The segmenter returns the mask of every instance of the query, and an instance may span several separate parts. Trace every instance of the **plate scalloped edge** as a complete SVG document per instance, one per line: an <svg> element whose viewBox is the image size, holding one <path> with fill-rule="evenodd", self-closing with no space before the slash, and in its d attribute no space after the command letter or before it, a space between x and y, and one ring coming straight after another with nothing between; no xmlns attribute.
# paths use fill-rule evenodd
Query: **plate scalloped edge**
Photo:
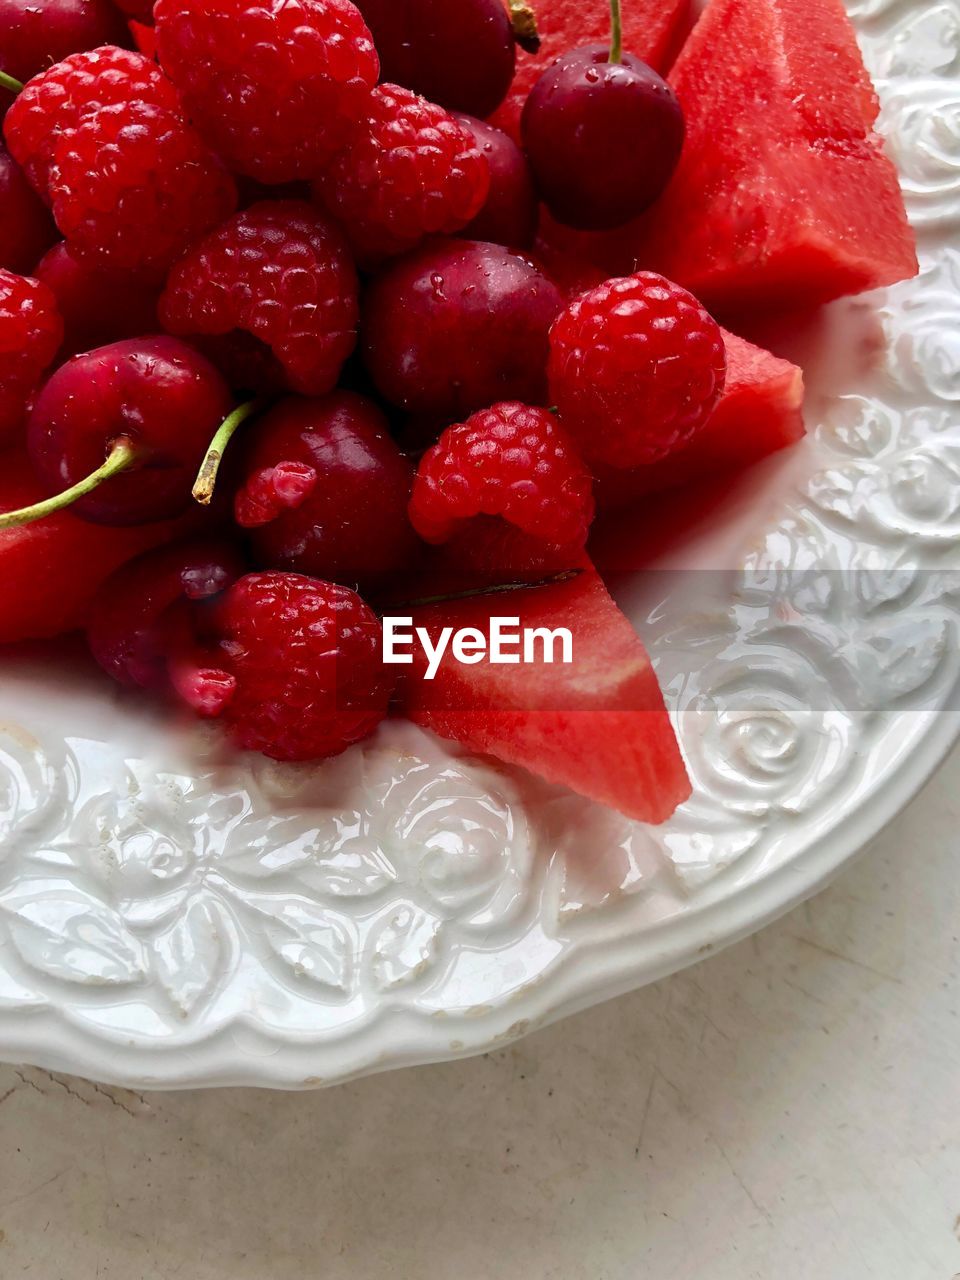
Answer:
<svg viewBox="0 0 960 1280"><path fill-rule="evenodd" d="M825 883L916 791L956 739L960 592L960 250L952 246L960 229L960 14L952 0L855 0L849 6L884 105L880 123L897 164L920 247L921 276L864 303L882 331L882 362L860 386L825 403L774 521L725 591L693 617L675 601L657 601L639 621L675 713L696 796L664 828L645 828L521 774L447 749L409 726L388 726L372 744L318 770L222 758L211 734L161 722L91 676L63 676L55 693L42 660L6 658L0 712L0 1057L139 1088L240 1084L306 1088L392 1067L482 1052L557 1018L660 977L762 925Z"/></svg>

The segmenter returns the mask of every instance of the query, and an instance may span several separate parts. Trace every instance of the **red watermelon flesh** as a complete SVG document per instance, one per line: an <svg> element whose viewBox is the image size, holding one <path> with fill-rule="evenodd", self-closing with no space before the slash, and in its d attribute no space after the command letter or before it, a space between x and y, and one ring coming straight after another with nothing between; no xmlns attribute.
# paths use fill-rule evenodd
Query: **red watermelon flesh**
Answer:
<svg viewBox="0 0 960 1280"><path fill-rule="evenodd" d="M610 9L609 0L534 0L533 7L541 40L540 50L535 56L518 49L516 74L509 95L491 118L492 122L519 140L520 118L525 101L537 79L559 55L584 45L610 42ZM661 71L668 63L675 39L686 21L690 6L689 0L626 0L623 9L623 44L625 49Z"/></svg>
<svg viewBox="0 0 960 1280"><path fill-rule="evenodd" d="M706 425L685 450L654 465L621 471L605 468L595 471L597 501L600 508L611 509L624 506L645 495L686 485L720 472L742 469L767 455L797 442L805 434L802 412L804 385L800 368L724 330L727 359L727 374L723 397Z"/></svg>
<svg viewBox="0 0 960 1280"><path fill-rule="evenodd" d="M475 751L490 754L642 821L662 823L690 793L690 786L656 678L643 645L591 566L571 580L499 594L475 596L412 609L414 625L426 628L435 643L442 628L475 628L488 636L491 616L517 618L521 627L568 628L572 636L572 664L539 662L500 666L485 659L476 665L464 665L447 652L433 681L422 679L427 662L415 644L415 666L401 668L401 710L414 722Z"/></svg>
<svg viewBox="0 0 960 1280"><path fill-rule="evenodd" d="M678 171L661 201L639 221L620 231L576 239L576 246L610 275L641 268L655 269L686 286L722 315L761 308L794 309L892 283L916 274L917 260L896 173L873 129L879 106L841 0L711 0L669 75L684 108L688 133Z"/></svg>
<svg viewBox="0 0 960 1280"><path fill-rule="evenodd" d="M196 528L193 514L178 520L126 528L112 528L83 521L64 510L27 526L0 530L0 643L52 637L81 626L91 599L100 585L117 567L139 554ZM42 496L25 451L13 450L0 454L0 511L14 510L39 500Z"/></svg>

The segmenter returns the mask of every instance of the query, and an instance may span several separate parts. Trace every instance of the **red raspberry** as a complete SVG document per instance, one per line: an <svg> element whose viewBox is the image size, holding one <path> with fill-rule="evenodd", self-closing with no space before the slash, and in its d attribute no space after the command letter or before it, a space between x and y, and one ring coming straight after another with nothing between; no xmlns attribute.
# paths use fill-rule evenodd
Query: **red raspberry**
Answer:
<svg viewBox="0 0 960 1280"><path fill-rule="evenodd" d="M191 119L231 168L270 183L315 177L347 140L350 125L361 115L380 70L372 38L357 8L346 0L158 0L154 12L161 65L181 90Z"/></svg>
<svg viewBox="0 0 960 1280"><path fill-rule="evenodd" d="M0 446L10 443L24 420L27 403L38 386L42 375L54 358L62 340L63 328L54 297L48 288L36 280L0 270Z"/></svg>
<svg viewBox="0 0 960 1280"><path fill-rule="evenodd" d="M49 181L54 217L74 256L103 270L165 270L208 230L230 214L236 206L236 190L231 177L199 136L178 116L151 103L135 102L110 105L88 116L57 145Z"/></svg>
<svg viewBox="0 0 960 1280"><path fill-rule="evenodd" d="M214 360L226 365L228 377L241 386L285 385L303 394L320 395L332 389L355 343L358 308L356 274L342 232L311 205L294 201L261 202L234 216L207 237L172 270L159 311L164 325L171 333L215 340L202 343Z"/></svg>
<svg viewBox="0 0 960 1280"><path fill-rule="evenodd" d="M583 548L594 512L591 475L552 413L517 402L505 402L474 414L465 422L448 428L420 460L410 502L410 521L424 539L435 544L448 541L474 516L498 516L530 536L552 546Z"/></svg>
<svg viewBox="0 0 960 1280"><path fill-rule="evenodd" d="M230 587L214 608L213 631L220 642L208 668L198 672L192 682L181 672L177 688L200 713L220 712L238 745L284 761L331 757L371 734L385 715L392 689L381 660L381 626L374 612L350 589L297 574L274 572L247 575Z"/></svg>
<svg viewBox="0 0 960 1280"><path fill-rule="evenodd" d="M55 148L85 117L108 105L147 101L173 112L180 109L176 91L154 64L141 54L110 46L71 55L31 80L17 98L4 119L4 131L10 151L41 195L47 196L48 176Z"/></svg>
<svg viewBox="0 0 960 1280"><path fill-rule="evenodd" d="M404 88L388 84L380 86L370 95L367 112L347 148L336 159L318 183L318 194L344 227L356 254L363 262L374 263L414 247L429 234L455 232L464 226L480 211L490 187L489 167L474 139L447 111Z"/></svg>
<svg viewBox="0 0 960 1280"><path fill-rule="evenodd" d="M628 277L609 280L572 302L557 318L551 330L548 372L552 399L565 426L573 433L587 459L622 468L650 464L683 447L706 422L723 391L726 365L725 348L719 327L690 292L656 274L645 271Z"/></svg>

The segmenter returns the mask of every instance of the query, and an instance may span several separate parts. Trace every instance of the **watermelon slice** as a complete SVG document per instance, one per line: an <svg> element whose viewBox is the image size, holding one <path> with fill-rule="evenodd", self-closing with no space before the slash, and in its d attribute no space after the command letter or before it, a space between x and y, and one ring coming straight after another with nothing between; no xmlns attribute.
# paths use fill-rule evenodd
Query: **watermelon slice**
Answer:
<svg viewBox="0 0 960 1280"><path fill-rule="evenodd" d="M125 528L115 528L85 522L64 510L32 524L0 531L0 643L52 637L82 626L90 600L103 581L119 566L140 553L197 529L197 520L193 512L177 520ZM12 450L0 455L0 511L12 511L43 498L25 450Z"/></svg>
<svg viewBox="0 0 960 1280"><path fill-rule="evenodd" d="M509 95L491 118L492 123L505 130L519 142L521 113L526 99L537 79L557 56L578 47L595 43L608 43L610 38L610 0L532 0L542 45L535 56L518 49L516 74ZM625 49L662 71L686 22L690 8L690 0L628 0L623 7L623 40Z"/></svg>
<svg viewBox="0 0 960 1280"><path fill-rule="evenodd" d="M917 260L894 167L873 130L879 107L841 0L711 0L669 75L686 113L687 136L678 171L663 198L647 215L626 229L578 240L575 247L612 275L642 267L655 269L683 284L721 315L762 308L795 309L892 283L916 274Z"/></svg>
<svg viewBox="0 0 960 1280"><path fill-rule="evenodd" d="M621 507L645 495L685 485L719 472L744 468L767 455L797 442L803 435L803 372L796 366L724 330L727 359L727 374L724 395L707 424L685 450L656 464L628 470L595 469L597 505L606 509Z"/></svg>
<svg viewBox="0 0 960 1280"><path fill-rule="evenodd" d="M481 595L413 609L413 625L425 628L434 643L443 628L474 628L489 636L491 617L518 618L520 628L568 628L572 637L572 664L553 662L540 661L498 666L487 659L470 666L446 653L433 680L423 679L427 663L419 646L414 644L415 665L395 668L402 673L401 707L409 719L445 737L529 770L639 820L662 823L689 794L691 789L657 681L642 643L589 564L573 580L501 594Z"/></svg>

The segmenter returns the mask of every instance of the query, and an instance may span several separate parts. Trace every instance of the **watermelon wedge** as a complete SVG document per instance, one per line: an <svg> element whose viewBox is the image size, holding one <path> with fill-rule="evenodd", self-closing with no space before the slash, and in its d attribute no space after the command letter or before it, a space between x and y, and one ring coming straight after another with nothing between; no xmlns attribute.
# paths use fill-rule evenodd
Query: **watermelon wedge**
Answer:
<svg viewBox="0 0 960 1280"><path fill-rule="evenodd" d="M123 528L109 527L82 521L65 510L31 524L0 531L0 643L53 637L81 626L94 593L111 573L130 558L198 528L193 512L177 520ZM24 450L11 450L0 455L0 511L11 511L39 500L43 496Z"/></svg>
<svg viewBox="0 0 960 1280"><path fill-rule="evenodd" d="M533 0L541 46L536 56L518 50L515 78L508 96L491 118L491 122L509 133L519 142L520 118L525 100L539 77L557 56L580 46L597 43L608 43L610 38L610 0ZM623 7L623 47L660 71L664 69L686 23L691 0L629 0Z"/></svg>
<svg viewBox="0 0 960 1280"><path fill-rule="evenodd" d="M773 307L788 311L909 278L918 270L915 249L894 167L873 129L879 106L841 0L711 0L668 76L685 110L687 135L680 165L665 195L649 213L629 227L599 236L577 238L576 247L609 274L623 274L640 267L654 269L685 285L716 313L729 314ZM568 232L561 247L573 248Z"/></svg>
<svg viewBox="0 0 960 1280"><path fill-rule="evenodd" d="M487 637L492 617L518 619L520 628L568 628L572 638L572 664L560 663L558 645L553 664L542 660L514 665L498 665L485 659L471 666L446 653L433 680L423 679L427 664L421 648L414 644L415 665L395 668L401 673L401 709L411 720L443 737L529 770L636 819L659 824L690 794L690 786L657 681L642 643L589 564L572 580L500 594L474 596L413 609L413 625L425 628L434 644L443 628L475 628Z"/></svg>
<svg viewBox="0 0 960 1280"><path fill-rule="evenodd" d="M742 469L767 455L797 442L804 434L803 415L803 375L800 368L724 330L727 359L727 374L724 395L707 424L685 450L654 465L627 470L595 469L597 502L602 509L616 509L647 495L688 484L717 473Z"/></svg>
<svg viewBox="0 0 960 1280"><path fill-rule="evenodd" d="M640 249L645 260L686 285L708 304L728 310L766 304L782 307L821 302L895 282L917 273L916 253L894 167L873 130L879 105L841 0L712 0L674 67L671 80L686 111L688 132L680 167L664 199L657 206Z"/></svg>

